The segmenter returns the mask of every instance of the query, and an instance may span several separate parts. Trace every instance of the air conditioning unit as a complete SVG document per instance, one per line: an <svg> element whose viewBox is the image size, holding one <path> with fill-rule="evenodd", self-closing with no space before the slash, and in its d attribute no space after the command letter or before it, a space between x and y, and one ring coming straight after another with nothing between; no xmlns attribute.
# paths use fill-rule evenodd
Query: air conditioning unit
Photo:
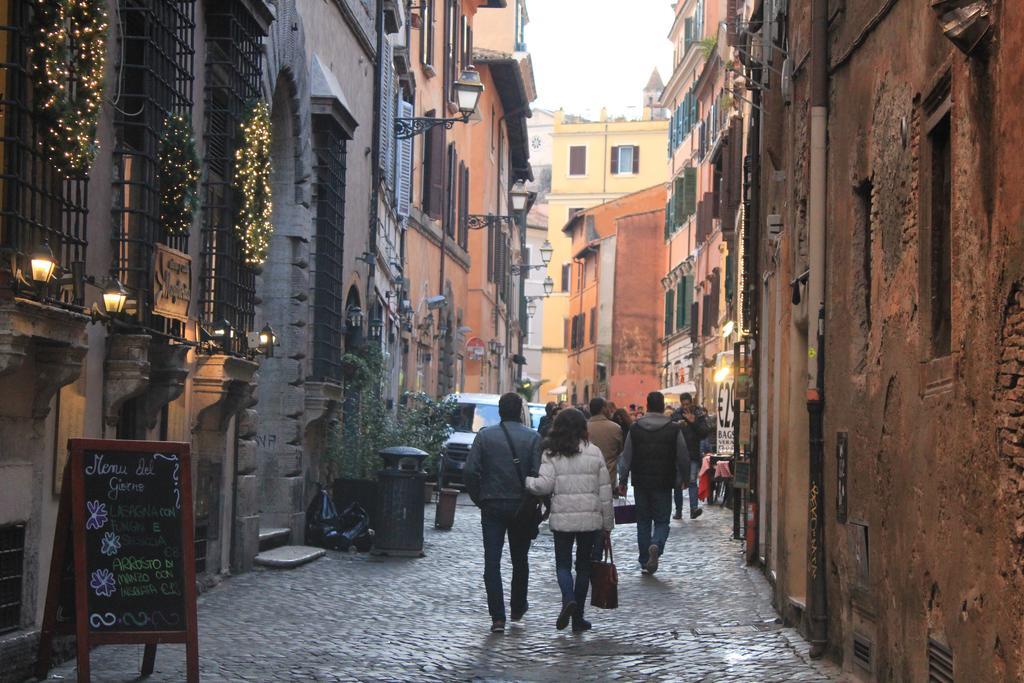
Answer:
<svg viewBox="0 0 1024 683"><path fill-rule="evenodd" d="M783 222L781 214L769 214L766 221L767 225L768 239L773 242L777 242L780 238L783 227Z"/></svg>

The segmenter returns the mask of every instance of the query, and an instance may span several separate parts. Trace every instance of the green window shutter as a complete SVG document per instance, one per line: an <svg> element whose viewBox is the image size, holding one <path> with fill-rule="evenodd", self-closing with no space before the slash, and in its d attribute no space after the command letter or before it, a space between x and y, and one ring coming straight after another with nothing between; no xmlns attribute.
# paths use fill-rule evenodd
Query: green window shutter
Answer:
<svg viewBox="0 0 1024 683"><path fill-rule="evenodd" d="M675 231L682 223L686 217L683 204L684 192L684 182L682 177L677 177L674 181L673 186L672 209L672 230Z"/></svg>
<svg viewBox="0 0 1024 683"><path fill-rule="evenodd" d="M683 182L682 216L684 220L694 214L696 210L697 178L697 168L689 167L684 169Z"/></svg>
<svg viewBox="0 0 1024 683"><path fill-rule="evenodd" d="M726 256L725 279L725 297L727 302L732 302L733 300L735 287L735 259L732 253L728 253Z"/></svg>
<svg viewBox="0 0 1024 683"><path fill-rule="evenodd" d="M689 316L689 318L684 324L694 325L692 313L693 299L694 277L691 275L685 277L683 290L684 300L684 315Z"/></svg>
<svg viewBox="0 0 1024 683"><path fill-rule="evenodd" d="M677 330L683 329L686 324L685 289L686 278L683 278L677 285L675 297L676 299L676 321L675 325Z"/></svg>
<svg viewBox="0 0 1024 683"><path fill-rule="evenodd" d="M665 336L672 334L673 328L674 300L674 290L670 290L665 293Z"/></svg>
<svg viewBox="0 0 1024 683"><path fill-rule="evenodd" d="M670 212L671 202L667 202L666 205L664 215L664 236L665 240L668 240L670 233Z"/></svg>

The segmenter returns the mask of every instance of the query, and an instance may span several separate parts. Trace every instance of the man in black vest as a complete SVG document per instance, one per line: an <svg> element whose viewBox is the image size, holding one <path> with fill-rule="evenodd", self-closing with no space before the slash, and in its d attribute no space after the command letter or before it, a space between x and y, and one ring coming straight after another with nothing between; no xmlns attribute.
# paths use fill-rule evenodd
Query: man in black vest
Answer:
<svg viewBox="0 0 1024 683"><path fill-rule="evenodd" d="M672 491L676 486L687 486L690 473L690 459L684 436L678 425L665 415L665 397L659 392L651 392L647 398L647 413L633 424L628 433L618 465L619 495L625 495L629 475L632 471L637 517L637 535L640 564L644 571L652 574L656 571L669 534L670 517L672 510Z"/></svg>

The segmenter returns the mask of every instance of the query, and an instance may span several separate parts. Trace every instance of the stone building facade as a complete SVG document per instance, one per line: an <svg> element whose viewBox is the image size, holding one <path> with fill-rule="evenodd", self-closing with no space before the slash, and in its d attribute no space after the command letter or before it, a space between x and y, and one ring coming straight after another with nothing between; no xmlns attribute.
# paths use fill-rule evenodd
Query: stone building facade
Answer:
<svg viewBox="0 0 1024 683"><path fill-rule="evenodd" d="M342 397L341 354L363 339L366 317L349 315L364 308L370 279L368 223L374 122L375 3L355 0L316 3L303 0L156 1L143 6L118 0L111 2L97 154L87 170L68 179L48 165L36 125L40 115L33 103L26 39L32 35L27 1L5 0L4 77L18 95L4 101L4 183L0 278L0 550L21 559L16 576L4 578L6 601L0 620L0 679L16 675L33 649L41 617L67 438L80 437L186 441L192 446L197 572L202 584L251 567L263 528L285 528L292 543L302 543L304 511L317 476L327 428L337 420ZM241 200L235 153L243 143L241 124L257 101L269 107L273 236L263 263L246 263L235 225ZM159 155L173 114L189 121L200 165L199 208L186 234L171 234L161 216ZM106 315L101 296L111 275L123 284L128 298L123 313ZM57 270L47 281L34 281L29 260L46 247L52 251ZM402 5L385 1L383 32L394 35L405 29ZM175 307L167 301L162 283L174 273L182 274ZM268 324L278 341L271 349L259 337Z"/></svg>
<svg viewBox="0 0 1024 683"><path fill-rule="evenodd" d="M1022 111L1018 101L1024 10L1014 3L972 2L972 12L959 12L955 3L826 3L827 127L824 335L824 472L820 488L810 477L807 352L815 346L819 302L808 300L806 278L811 266L809 204L812 23L814 1L759 3L750 24L754 61L771 69L755 69L764 107L760 136L759 310L758 448L767 465L766 497L761 501L762 559L775 584L777 606L786 618L810 628L809 614L822 609L827 621L826 649L860 680L1017 680L1024 676L1024 603L1021 598L1021 366L1021 281L1020 228L1024 205L1015 189L1023 174L1014 151L1020 146ZM824 566L809 549L817 525L823 530ZM815 606L812 581L823 574L826 601Z"/></svg>

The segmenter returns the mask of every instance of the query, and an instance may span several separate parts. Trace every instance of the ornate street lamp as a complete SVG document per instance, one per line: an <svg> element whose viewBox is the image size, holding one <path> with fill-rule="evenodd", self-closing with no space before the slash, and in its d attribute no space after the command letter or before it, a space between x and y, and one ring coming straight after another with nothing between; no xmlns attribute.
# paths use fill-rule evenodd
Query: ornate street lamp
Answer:
<svg viewBox="0 0 1024 683"><path fill-rule="evenodd" d="M521 180L514 185L510 191L510 202L512 209L515 213L519 213L525 210L529 199L529 192Z"/></svg>
<svg viewBox="0 0 1024 683"><path fill-rule="evenodd" d="M273 351L278 341L274 331L268 321L264 326L259 333L258 338L259 343L257 348L267 357L273 357Z"/></svg>
<svg viewBox="0 0 1024 683"><path fill-rule="evenodd" d="M102 292L102 299L104 310L107 314L119 314L123 312L127 301L128 295L127 291L117 278L111 275L107 283Z"/></svg>
<svg viewBox="0 0 1024 683"><path fill-rule="evenodd" d="M553 291L554 287L554 283L553 279L548 275L543 282L543 289L546 295L550 295Z"/></svg>
<svg viewBox="0 0 1024 683"><path fill-rule="evenodd" d="M542 245L540 250L542 261L545 265L549 264L552 258L553 254L553 247L550 240L546 239Z"/></svg>
<svg viewBox="0 0 1024 683"><path fill-rule="evenodd" d="M484 89L480 76L476 69L471 65L464 70L459 78L454 84L457 105L461 116L454 118L412 117L395 119L395 133L397 139L408 139L442 124L447 129L451 129L455 123L467 123L476 110L480 96Z"/></svg>
<svg viewBox="0 0 1024 683"><path fill-rule="evenodd" d="M30 260L32 279L37 282L44 283L48 282L53 276L57 267L57 263L48 242L45 238L40 245L30 256Z"/></svg>
<svg viewBox="0 0 1024 683"><path fill-rule="evenodd" d="M531 299L527 304L527 315L531 318L536 314L537 310L537 305L535 301Z"/></svg>

